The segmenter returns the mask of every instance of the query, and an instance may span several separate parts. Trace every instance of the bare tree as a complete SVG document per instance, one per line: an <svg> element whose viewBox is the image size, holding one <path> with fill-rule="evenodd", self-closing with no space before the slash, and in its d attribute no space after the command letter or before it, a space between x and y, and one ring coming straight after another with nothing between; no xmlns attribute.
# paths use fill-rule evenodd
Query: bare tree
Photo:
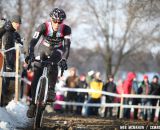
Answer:
<svg viewBox="0 0 160 130"><path fill-rule="evenodd" d="M23 1L19 0L17 2L18 7L17 11L20 16L22 16L23 12L22 2Z"/></svg>
<svg viewBox="0 0 160 130"><path fill-rule="evenodd" d="M0 18L2 18L2 1L0 1Z"/></svg>
<svg viewBox="0 0 160 130"><path fill-rule="evenodd" d="M150 22L148 18L146 22L146 16L148 16L148 13L145 17L145 15L141 16L141 12L145 11L144 8L147 10L145 1L140 4L139 3L138 1L134 2L134 5L132 0L128 2L129 1L122 2L115 0L114 1L110 0L105 1L105 0L98 1L94 0L87 0L87 3L88 9L87 11L92 17L87 18L91 21L90 24L92 27L92 31L90 30L91 33L89 33L90 37L93 37L92 41L96 41L98 50L96 52L100 53L104 60L106 70L106 74L112 73L115 74L118 70L121 64L124 64L123 59L136 51L141 49L145 50L145 48L151 47L153 44L153 34L154 34L158 31L157 28L159 28L159 24L155 20L155 23L151 25L151 20ZM113 62L113 55L116 55L116 61ZM150 28L147 28L148 25L150 25Z"/></svg>

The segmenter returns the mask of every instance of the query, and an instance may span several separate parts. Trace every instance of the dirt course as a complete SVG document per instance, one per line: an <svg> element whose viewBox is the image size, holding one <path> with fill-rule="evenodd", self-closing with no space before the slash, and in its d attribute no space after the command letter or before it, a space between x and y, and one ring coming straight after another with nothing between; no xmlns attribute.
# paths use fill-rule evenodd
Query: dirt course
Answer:
<svg viewBox="0 0 160 130"><path fill-rule="evenodd" d="M158 122L156 123L139 120L120 119L116 118L117 117L109 118L102 118L94 116L88 117L78 116L80 115L68 114L61 113L49 112L50 113L45 112L45 115L43 120L43 124L42 128L37 129L40 130L143 130L160 129L160 125ZM31 124L30 124L25 128L17 128L17 130L32 130L33 121L31 118Z"/></svg>

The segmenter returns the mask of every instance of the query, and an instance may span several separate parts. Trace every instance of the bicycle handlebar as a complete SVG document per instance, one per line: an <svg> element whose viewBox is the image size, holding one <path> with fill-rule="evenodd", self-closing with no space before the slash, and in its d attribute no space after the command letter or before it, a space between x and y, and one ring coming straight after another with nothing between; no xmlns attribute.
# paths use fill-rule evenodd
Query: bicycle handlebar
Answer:
<svg viewBox="0 0 160 130"><path fill-rule="evenodd" d="M45 63L47 65L48 64L53 65L57 65L58 67L58 63L53 63L55 62L48 61L48 59L46 60L41 60L33 59L29 60L29 61L27 69L28 71L30 69L32 65L30 64L35 61L41 63ZM63 76L64 70L65 69L61 68L61 78Z"/></svg>
<svg viewBox="0 0 160 130"><path fill-rule="evenodd" d="M59 65L56 63L52 62L47 59L48 60L40 60L34 59L33 61L39 62L40 63L44 63L46 65L50 64L51 65Z"/></svg>

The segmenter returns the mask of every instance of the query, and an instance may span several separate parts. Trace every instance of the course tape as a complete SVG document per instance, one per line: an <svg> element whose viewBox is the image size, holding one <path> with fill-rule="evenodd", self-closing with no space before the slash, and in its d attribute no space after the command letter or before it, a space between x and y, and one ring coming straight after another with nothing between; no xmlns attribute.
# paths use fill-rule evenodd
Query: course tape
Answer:
<svg viewBox="0 0 160 130"><path fill-rule="evenodd" d="M58 90L60 91L64 91L77 92L81 92L90 93L88 92L101 93L103 95L109 95L109 96L121 98L121 97L128 98L141 98L156 99L160 99L160 96L150 95L140 95L136 94L138 95L134 94L117 94L109 92L101 91L92 89L88 89L76 88L72 88L62 87Z"/></svg>

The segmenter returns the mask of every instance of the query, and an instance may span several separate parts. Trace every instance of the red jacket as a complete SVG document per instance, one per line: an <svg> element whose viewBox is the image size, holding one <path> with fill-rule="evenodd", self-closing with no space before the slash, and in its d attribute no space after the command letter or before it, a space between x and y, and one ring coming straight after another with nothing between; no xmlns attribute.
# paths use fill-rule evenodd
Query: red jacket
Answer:
<svg viewBox="0 0 160 130"><path fill-rule="evenodd" d="M132 82L135 77L136 77L135 73L131 72L130 71L127 75L127 77L123 84L123 90L124 94L130 94L131 92Z"/></svg>

